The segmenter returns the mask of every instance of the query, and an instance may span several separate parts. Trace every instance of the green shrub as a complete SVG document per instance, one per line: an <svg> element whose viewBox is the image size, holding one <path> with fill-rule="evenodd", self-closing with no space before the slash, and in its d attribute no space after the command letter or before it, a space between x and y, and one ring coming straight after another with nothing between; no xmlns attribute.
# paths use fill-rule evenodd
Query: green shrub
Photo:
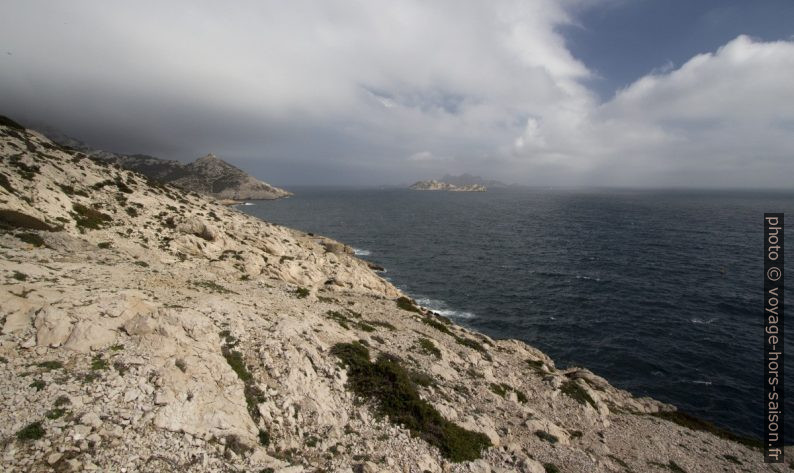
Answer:
<svg viewBox="0 0 794 473"><path fill-rule="evenodd" d="M545 473L560 473L560 471L557 466L551 463L546 463L542 466L544 466Z"/></svg>
<svg viewBox="0 0 794 473"><path fill-rule="evenodd" d="M418 342L420 348L422 352L428 355L431 355L439 359L443 356L441 352L432 341L426 338L419 338Z"/></svg>
<svg viewBox="0 0 794 473"><path fill-rule="evenodd" d="M304 298L308 297L310 294L310 290L306 288L300 287L298 287L295 292L297 298L301 299Z"/></svg>
<svg viewBox="0 0 794 473"><path fill-rule="evenodd" d="M449 335L454 337L455 336L449 329L446 325L430 317L422 317L421 322L441 332Z"/></svg>
<svg viewBox="0 0 794 473"><path fill-rule="evenodd" d="M41 424L42 423L38 421L30 424L18 431L16 435L19 440L23 441L27 441L38 440L44 436L45 432Z"/></svg>
<svg viewBox="0 0 794 473"><path fill-rule="evenodd" d="M402 309L408 311L417 313L421 313L421 311L415 304L411 299L404 296L400 296L396 301L397 306Z"/></svg>
<svg viewBox="0 0 794 473"><path fill-rule="evenodd" d="M226 294L237 294L237 293L222 286L212 281L197 281L192 283L195 286L205 288L217 293Z"/></svg>
<svg viewBox="0 0 794 473"><path fill-rule="evenodd" d="M555 444L558 442L558 438L554 435L542 430L536 430L535 435L541 439L553 444Z"/></svg>
<svg viewBox="0 0 794 473"><path fill-rule="evenodd" d="M54 405L54 406L58 407L71 404L71 402L68 396L62 395L55 400Z"/></svg>
<svg viewBox="0 0 794 473"><path fill-rule="evenodd" d="M100 229L113 219L110 216L97 210L78 203L74 203L72 215L78 227L82 229Z"/></svg>
<svg viewBox="0 0 794 473"><path fill-rule="evenodd" d="M37 366L44 369L49 370L60 369L64 368L62 362L55 360L49 360L47 361L41 362L36 365Z"/></svg>
<svg viewBox="0 0 794 473"><path fill-rule="evenodd" d="M376 401L378 415L387 416L394 425L402 425L409 429L413 435L424 440L438 448L443 456L454 462L468 461L480 458L482 450L491 446L489 439L484 434L467 430L447 420L427 402L421 399L409 374L395 358L384 355L379 356L375 363L370 362L368 349L359 342L336 344L331 351L346 365L349 373L348 387L359 396Z"/></svg>
<svg viewBox="0 0 794 473"><path fill-rule="evenodd" d="M35 388L37 392L43 390L46 385L46 383L42 380L36 380L29 384L31 385L28 386Z"/></svg>
<svg viewBox="0 0 794 473"><path fill-rule="evenodd" d="M107 249L111 247L112 246L111 242L100 242L96 245L101 249Z"/></svg>
<svg viewBox="0 0 794 473"><path fill-rule="evenodd" d="M590 395L586 392L584 388L574 381L568 380L560 388L563 393L576 401L580 404L590 404L595 409L597 409L597 405Z"/></svg>
<svg viewBox="0 0 794 473"><path fill-rule="evenodd" d="M20 272L15 270L12 275L12 278L18 281L26 281L28 278L27 274L23 273Z"/></svg>
<svg viewBox="0 0 794 473"><path fill-rule="evenodd" d="M91 370L97 371L100 370L106 370L109 366L106 360L105 361L101 355L97 355L93 357L91 365Z"/></svg>

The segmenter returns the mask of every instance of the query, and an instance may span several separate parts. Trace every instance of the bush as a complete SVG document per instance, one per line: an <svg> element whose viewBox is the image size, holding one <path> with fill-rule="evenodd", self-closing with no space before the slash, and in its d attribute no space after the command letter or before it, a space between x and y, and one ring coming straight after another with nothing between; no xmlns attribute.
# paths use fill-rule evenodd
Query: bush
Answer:
<svg viewBox="0 0 794 473"><path fill-rule="evenodd" d="M573 381L566 381L560 388L562 392L579 403L583 405L587 403L591 405L595 409L597 409L597 405L590 395L577 383Z"/></svg>
<svg viewBox="0 0 794 473"><path fill-rule="evenodd" d="M418 341L421 351L426 354L431 355L439 359L442 357L441 352L432 341L426 338L420 338Z"/></svg>
<svg viewBox="0 0 794 473"><path fill-rule="evenodd" d="M72 215L76 223L79 228L99 229L112 220L110 216L101 212L78 203L74 203Z"/></svg>
<svg viewBox="0 0 794 473"><path fill-rule="evenodd" d="M297 298L301 299L304 298L308 297L310 293L310 290L306 288L300 287L298 287L295 292Z"/></svg>
<svg viewBox="0 0 794 473"><path fill-rule="evenodd" d="M421 399L409 374L394 357L381 355L375 363L370 362L368 349L359 342L336 344L331 351L347 366L349 376L348 387L359 396L373 400L377 403L377 411L379 415L388 417L393 424L402 425L409 429L413 435L424 440L438 448L444 457L454 462L469 461L480 458L483 450L491 446L490 440L484 434L467 430L447 420L427 402Z"/></svg>
<svg viewBox="0 0 794 473"><path fill-rule="evenodd" d="M44 436L45 432L41 424L42 423L38 421L30 424L18 431L16 435L19 440L23 441L27 441L38 440Z"/></svg>
<svg viewBox="0 0 794 473"><path fill-rule="evenodd" d="M421 313L420 309L418 308L412 300L406 297L402 296L397 299L396 303L398 307L404 310L417 313Z"/></svg>

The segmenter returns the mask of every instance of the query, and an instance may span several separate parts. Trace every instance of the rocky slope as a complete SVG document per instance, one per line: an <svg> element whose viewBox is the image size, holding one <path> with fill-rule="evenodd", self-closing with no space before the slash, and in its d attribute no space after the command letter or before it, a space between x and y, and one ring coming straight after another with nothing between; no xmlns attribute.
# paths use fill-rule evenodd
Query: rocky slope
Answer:
<svg viewBox="0 0 794 473"><path fill-rule="evenodd" d="M289 192L260 181L234 166L218 158L212 153L184 166L184 175L168 181L172 184L183 189L213 196L220 199L245 200L270 200L290 196Z"/></svg>
<svg viewBox="0 0 794 473"><path fill-rule="evenodd" d="M290 196L290 192L259 180L238 168L210 154L191 163L186 164L173 160L166 160L143 154L126 155L95 149L76 139L45 125L37 125L36 129L54 142L85 154L93 158L99 158L133 171L137 172L162 183L170 183L185 190L213 196L218 199L239 201L246 200L270 200Z"/></svg>
<svg viewBox="0 0 794 473"><path fill-rule="evenodd" d="M667 405L620 391L586 369L558 369L544 353L515 340L495 340L469 331L419 307L350 254L346 245L264 222L175 187L152 185L142 176L58 147L42 136L0 120L0 449L0 471L227 472L442 472L666 472L785 471L762 463L761 452L711 433L678 425L683 420Z"/></svg>
<svg viewBox="0 0 794 473"><path fill-rule="evenodd" d="M408 187L413 190L428 191L441 191L464 192L486 192L487 188L480 184L474 184L458 186L437 180L428 180L424 181L419 181Z"/></svg>

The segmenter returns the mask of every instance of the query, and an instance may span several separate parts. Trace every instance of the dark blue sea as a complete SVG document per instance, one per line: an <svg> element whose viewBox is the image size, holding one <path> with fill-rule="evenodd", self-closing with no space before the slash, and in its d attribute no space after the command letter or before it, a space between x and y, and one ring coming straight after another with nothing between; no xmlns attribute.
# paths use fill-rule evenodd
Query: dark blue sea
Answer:
<svg viewBox="0 0 794 473"><path fill-rule="evenodd" d="M790 216L787 229L794 246L794 192L582 190L511 189L476 193L421 192L406 190L297 189L292 199L259 202L239 209L268 221L335 238L354 246L361 257L385 266L385 276L420 303L495 338L518 338L553 356L558 366L581 365L637 395L650 395L734 431L760 437L763 431L763 212L785 212ZM794 443L794 391L788 396L787 444ZM789 341L785 345L789 368L794 348Z"/></svg>

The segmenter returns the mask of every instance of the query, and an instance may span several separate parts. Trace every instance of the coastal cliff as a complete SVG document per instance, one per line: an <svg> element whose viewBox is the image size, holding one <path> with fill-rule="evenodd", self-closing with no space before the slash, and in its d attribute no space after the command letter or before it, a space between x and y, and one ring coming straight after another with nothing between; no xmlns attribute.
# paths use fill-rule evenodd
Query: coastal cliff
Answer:
<svg viewBox="0 0 794 473"><path fill-rule="evenodd" d="M673 407L649 398L636 398L583 368L559 368L541 351L516 340L495 340L459 326L419 306L351 254L344 244L265 222L173 186L154 183L143 176L59 146L5 118L0 123L0 461L1 471L166 471L505 472L785 471L776 465L763 465L761 452L729 434L675 412Z"/></svg>

